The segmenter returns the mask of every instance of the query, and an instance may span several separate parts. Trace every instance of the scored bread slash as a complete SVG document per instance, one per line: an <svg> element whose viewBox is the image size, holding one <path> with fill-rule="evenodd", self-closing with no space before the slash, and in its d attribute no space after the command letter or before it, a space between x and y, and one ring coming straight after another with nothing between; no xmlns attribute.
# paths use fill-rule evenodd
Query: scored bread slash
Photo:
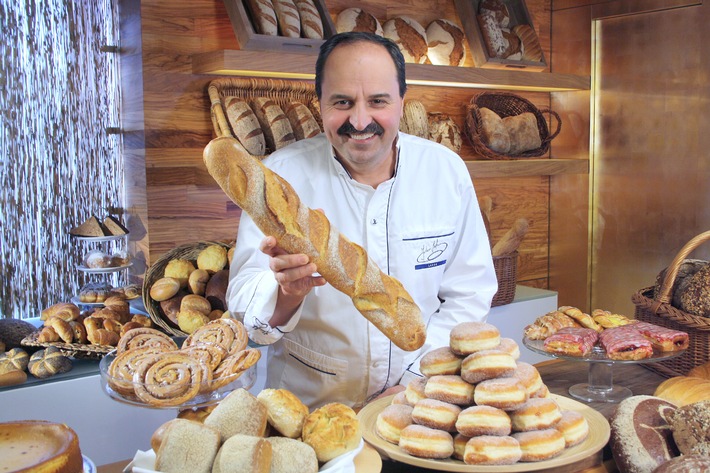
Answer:
<svg viewBox="0 0 710 473"><path fill-rule="evenodd" d="M291 254L305 254L316 264L317 270L332 286L350 297L360 313L401 349L408 351L419 349L426 340L426 329L419 308L400 281L382 272L377 265L367 254L366 250L338 232L323 213L305 206L289 183L250 155L235 138L223 136L213 139L204 150L203 158L208 171L231 200L241 207L248 214L263 233L276 238L279 246ZM347 260L343 259L342 255L348 255Z"/></svg>

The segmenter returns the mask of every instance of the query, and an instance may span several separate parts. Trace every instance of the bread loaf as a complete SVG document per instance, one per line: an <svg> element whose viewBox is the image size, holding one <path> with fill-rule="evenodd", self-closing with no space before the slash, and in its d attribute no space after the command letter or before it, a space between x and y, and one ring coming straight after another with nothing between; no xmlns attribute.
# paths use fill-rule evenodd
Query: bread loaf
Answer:
<svg viewBox="0 0 710 473"><path fill-rule="evenodd" d="M289 473L293 472L304 473L317 473L319 469L318 466L318 460L315 452L311 446L301 441L285 437L272 436L267 439L272 446L272 461L270 473Z"/></svg>
<svg viewBox="0 0 710 473"><path fill-rule="evenodd" d="M404 102L403 115L399 127L399 131L423 138L428 138L428 131L427 112L423 103L417 100L408 100Z"/></svg>
<svg viewBox="0 0 710 473"><path fill-rule="evenodd" d="M483 143L492 150L502 154L509 153L511 146L510 138L500 116L491 110L482 106L479 110L481 121L479 124L479 130Z"/></svg>
<svg viewBox="0 0 710 473"><path fill-rule="evenodd" d="M266 143L261 126L256 116L249 105L244 99L236 97L230 97L225 99L225 107L228 120L236 137L249 153L255 156L264 156L266 148Z"/></svg>
<svg viewBox="0 0 710 473"><path fill-rule="evenodd" d="M710 263L706 265L689 277L686 283L678 296L680 309L686 312L703 317L710 317Z"/></svg>
<svg viewBox="0 0 710 473"><path fill-rule="evenodd" d="M268 150L268 152L272 152L296 141L292 128L288 119L279 104L271 99L263 97L259 97L254 99L252 103L253 109L264 133Z"/></svg>
<svg viewBox="0 0 710 473"><path fill-rule="evenodd" d="M435 65L454 66L463 66L465 58L465 36L462 29L457 25L449 20L445 19L436 19L429 24L425 30L426 34L428 50L427 55L431 63Z"/></svg>
<svg viewBox="0 0 710 473"><path fill-rule="evenodd" d="M215 458L212 469L212 473L270 473L271 469L272 455L272 447L270 442L266 439L258 437L238 434L228 438L221 446Z"/></svg>
<svg viewBox="0 0 710 473"><path fill-rule="evenodd" d="M19 348L23 339L32 333L36 331L36 327L32 324L24 320L13 318L0 318L0 342L5 343L5 349Z"/></svg>
<svg viewBox="0 0 710 473"><path fill-rule="evenodd" d="M156 452L155 470L163 472L182 473L210 473L221 442L219 432L199 422L183 419L175 419L166 427L159 444L159 448Z"/></svg>
<svg viewBox="0 0 710 473"><path fill-rule="evenodd" d="M426 30L415 20L406 16L398 16L386 21L383 26L383 35L394 42L398 46L404 57L405 62L422 64L426 61L428 49Z"/></svg>
<svg viewBox="0 0 710 473"><path fill-rule="evenodd" d="M702 378L687 376L677 376L663 381L655 390L654 395L673 403L679 407L706 400L710 400L710 380Z"/></svg>
<svg viewBox="0 0 710 473"><path fill-rule="evenodd" d="M375 16L368 12L359 8L354 7L345 9L339 13L336 19L336 29L337 33L350 32L367 32L383 36L383 31L382 26Z"/></svg>
<svg viewBox="0 0 710 473"><path fill-rule="evenodd" d="M527 233L529 224L527 219L523 218L517 218L513 225L493 247L492 252L493 257L512 253L517 250L526 234Z"/></svg>
<svg viewBox="0 0 710 473"><path fill-rule="evenodd" d="M530 25L517 25L513 27L513 32L517 35L521 42L522 59L527 61L538 62L542 62L542 50L537 35L534 30Z"/></svg>
<svg viewBox="0 0 710 473"><path fill-rule="evenodd" d="M477 20L479 24L482 35L490 57L497 58L504 58L507 51L510 45L508 41L503 34L503 29L496 20L494 15L489 12L477 15Z"/></svg>
<svg viewBox="0 0 710 473"><path fill-rule="evenodd" d="M248 0L246 2L252 13L252 17L254 20L256 33L260 34L274 36L278 35L278 24L272 0Z"/></svg>
<svg viewBox="0 0 710 473"><path fill-rule="evenodd" d="M696 377L703 378L710 381L710 361L693 368L687 373L687 376L692 377Z"/></svg>
<svg viewBox="0 0 710 473"><path fill-rule="evenodd" d="M479 5L479 14L490 14L501 28L508 28L510 24L510 13L505 3L501 0L482 0Z"/></svg>
<svg viewBox="0 0 710 473"><path fill-rule="evenodd" d="M321 131L320 127L310 110L307 106L300 102L295 101L288 104L284 110L293 130L294 136L296 140L300 140L312 137L318 135Z"/></svg>
<svg viewBox="0 0 710 473"><path fill-rule="evenodd" d="M709 263L705 260L697 259L684 259L678 267L675 279L672 287L670 293L672 299L671 304L675 307L680 307L680 295L684 292L690 277ZM664 268L657 276L654 284L653 299L657 301L660 297L660 291L666 275L668 268Z"/></svg>
<svg viewBox="0 0 710 473"><path fill-rule="evenodd" d="M508 133L510 140L510 147L509 154L514 155L527 151L539 148L542 143L539 130L537 124L537 119L533 113L529 112L503 118L502 123Z"/></svg>
<svg viewBox="0 0 710 473"><path fill-rule="evenodd" d="M420 348L425 341L426 331L419 308L399 281L383 273L368 256L365 249L347 239L333 228L323 213L307 208L290 185L282 178L247 153L234 138L220 137L210 141L204 152L204 161L209 172L231 199L249 214L263 233L276 238L280 247L293 254L307 254L316 265L318 272L335 288L351 297L357 309L400 348L410 351Z"/></svg>
<svg viewBox="0 0 710 473"><path fill-rule="evenodd" d="M323 39L324 37L323 24L316 6L313 0L295 0L295 4L297 8L300 18L300 22L302 34L305 38L316 39Z"/></svg>
<svg viewBox="0 0 710 473"><path fill-rule="evenodd" d="M699 444L710 444L710 430L707 429L710 424L710 400L706 400L679 407L675 412L671 421L671 427L674 440L681 454L686 455L692 454L695 447Z"/></svg>
<svg viewBox="0 0 710 473"><path fill-rule="evenodd" d="M436 112L428 113L428 135L429 139L443 145L457 153L461 151L462 141L461 134L458 126L448 115Z"/></svg>
<svg viewBox="0 0 710 473"><path fill-rule="evenodd" d="M299 38L301 35L301 23L298 10L293 0L272 0L273 5L276 15L280 31L282 36L294 38Z"/></svg>

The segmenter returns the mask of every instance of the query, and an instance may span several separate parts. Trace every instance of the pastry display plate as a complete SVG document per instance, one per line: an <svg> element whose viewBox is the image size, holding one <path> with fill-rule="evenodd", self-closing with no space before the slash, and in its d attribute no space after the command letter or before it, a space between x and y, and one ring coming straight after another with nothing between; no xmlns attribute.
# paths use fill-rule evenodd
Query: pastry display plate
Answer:
<svg viewBox="0 0 710 473"><path fill-rule="evenodd" d="M606 352L599 344L595 345L591 352L585 356L571 356L557 353L549 352L544 349L544 340L532 340L525 337L523 341L524 346L540 354L551 357L572 361L596 362L603 363L642 363L662 361L668 359L681 355L685 350L670 352L662 352L655 349L651 357L639 360L615 360L608 358Z"/></svg>
<svg viewBox="0 0 710 473"><path fill-rule="evenodd" d="M104 305L104 303L102 302L82 302L79 297L80 296L75 296L71 298L71 302L76 305L79 306L85 306L100 307Z"/></svg>
<svg viewBox="0 0 710 473"><path fill-rule="evenodd" d="M91 268L81 265L77 266L78 270L88 273L108 273L117 272L128 268L132 266L132 263L121 266L115 267L95 268Z"/></svg>
<svg viewBox="0 0 710 473"><path fill-rule="evenodd" d="M82 455L83 461L83 473L96 473L97 471L96 467L94 463L91 459L84 455Z"/></svg>
<svg viewBox="0 0 710 473"><path fill-rule="evenodd" d="M93 237L73 235L69 234L75 239L83 241L96 242L103 242L114 241L119 240L124 238L129 234L111 236Z"/></svg>
<svg viewBox="0 0 710 473"><path fill-rule="evenodd" d="M578 462L600 452L607 443L610 435L610 426L605 417L597 411L581 403L559 395L550 394L551 398L557 401L561 409L578 411L588 420L590 432L586 440L579 445L565 449L559 456L549 460L538 462L519 462L515 464L495 466L489 465L468 465L456 459L437 460L425 459L414 457L402 451L399 447L380 438L375 429L376 419L380 412L391 403L393 396L379 399L365 406L358 414L361 424L364 439L384 456L400 462L437 471L488 473L505 473L538 471L558 468Z"/></svg>

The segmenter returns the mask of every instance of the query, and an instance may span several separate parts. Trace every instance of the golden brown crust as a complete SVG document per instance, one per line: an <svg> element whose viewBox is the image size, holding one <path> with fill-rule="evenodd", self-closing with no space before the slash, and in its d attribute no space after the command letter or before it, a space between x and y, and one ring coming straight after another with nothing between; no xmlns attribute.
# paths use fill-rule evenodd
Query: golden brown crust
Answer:
<svg viewBox="0 0 710 473"><path fill-rule="evenodd" d="M362 437L358 418L352 408L340 403L329 403L311 412L305 419L302 434L302 441L314 448L319 462L326 462L336 457L353 450L358 446Z"/></svg>

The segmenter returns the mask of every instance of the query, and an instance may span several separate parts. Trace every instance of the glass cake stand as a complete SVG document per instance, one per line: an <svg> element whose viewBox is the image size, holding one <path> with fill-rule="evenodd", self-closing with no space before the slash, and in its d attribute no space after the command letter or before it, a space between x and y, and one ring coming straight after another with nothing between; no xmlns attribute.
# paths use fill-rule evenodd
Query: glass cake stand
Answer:
<svg viewBox="0 0 710 473"><path fill-rule="evenodd" d="M686 351L663 352L655 350L650 358L639 360L612 360L608 358L604 349L597 344L588 355L581 357L548 352L543 348L544 340L531 340L524 336L523 341L524 346L535 352L549 357L572 361L585 362L589 363L588 382L572 385L568 390L571 396L579 400L587 402L603 402L616 403L633 395L632 391L625 387L613 384L613 364L630 364L651 363L673 358L682 354Z"/></svg>

